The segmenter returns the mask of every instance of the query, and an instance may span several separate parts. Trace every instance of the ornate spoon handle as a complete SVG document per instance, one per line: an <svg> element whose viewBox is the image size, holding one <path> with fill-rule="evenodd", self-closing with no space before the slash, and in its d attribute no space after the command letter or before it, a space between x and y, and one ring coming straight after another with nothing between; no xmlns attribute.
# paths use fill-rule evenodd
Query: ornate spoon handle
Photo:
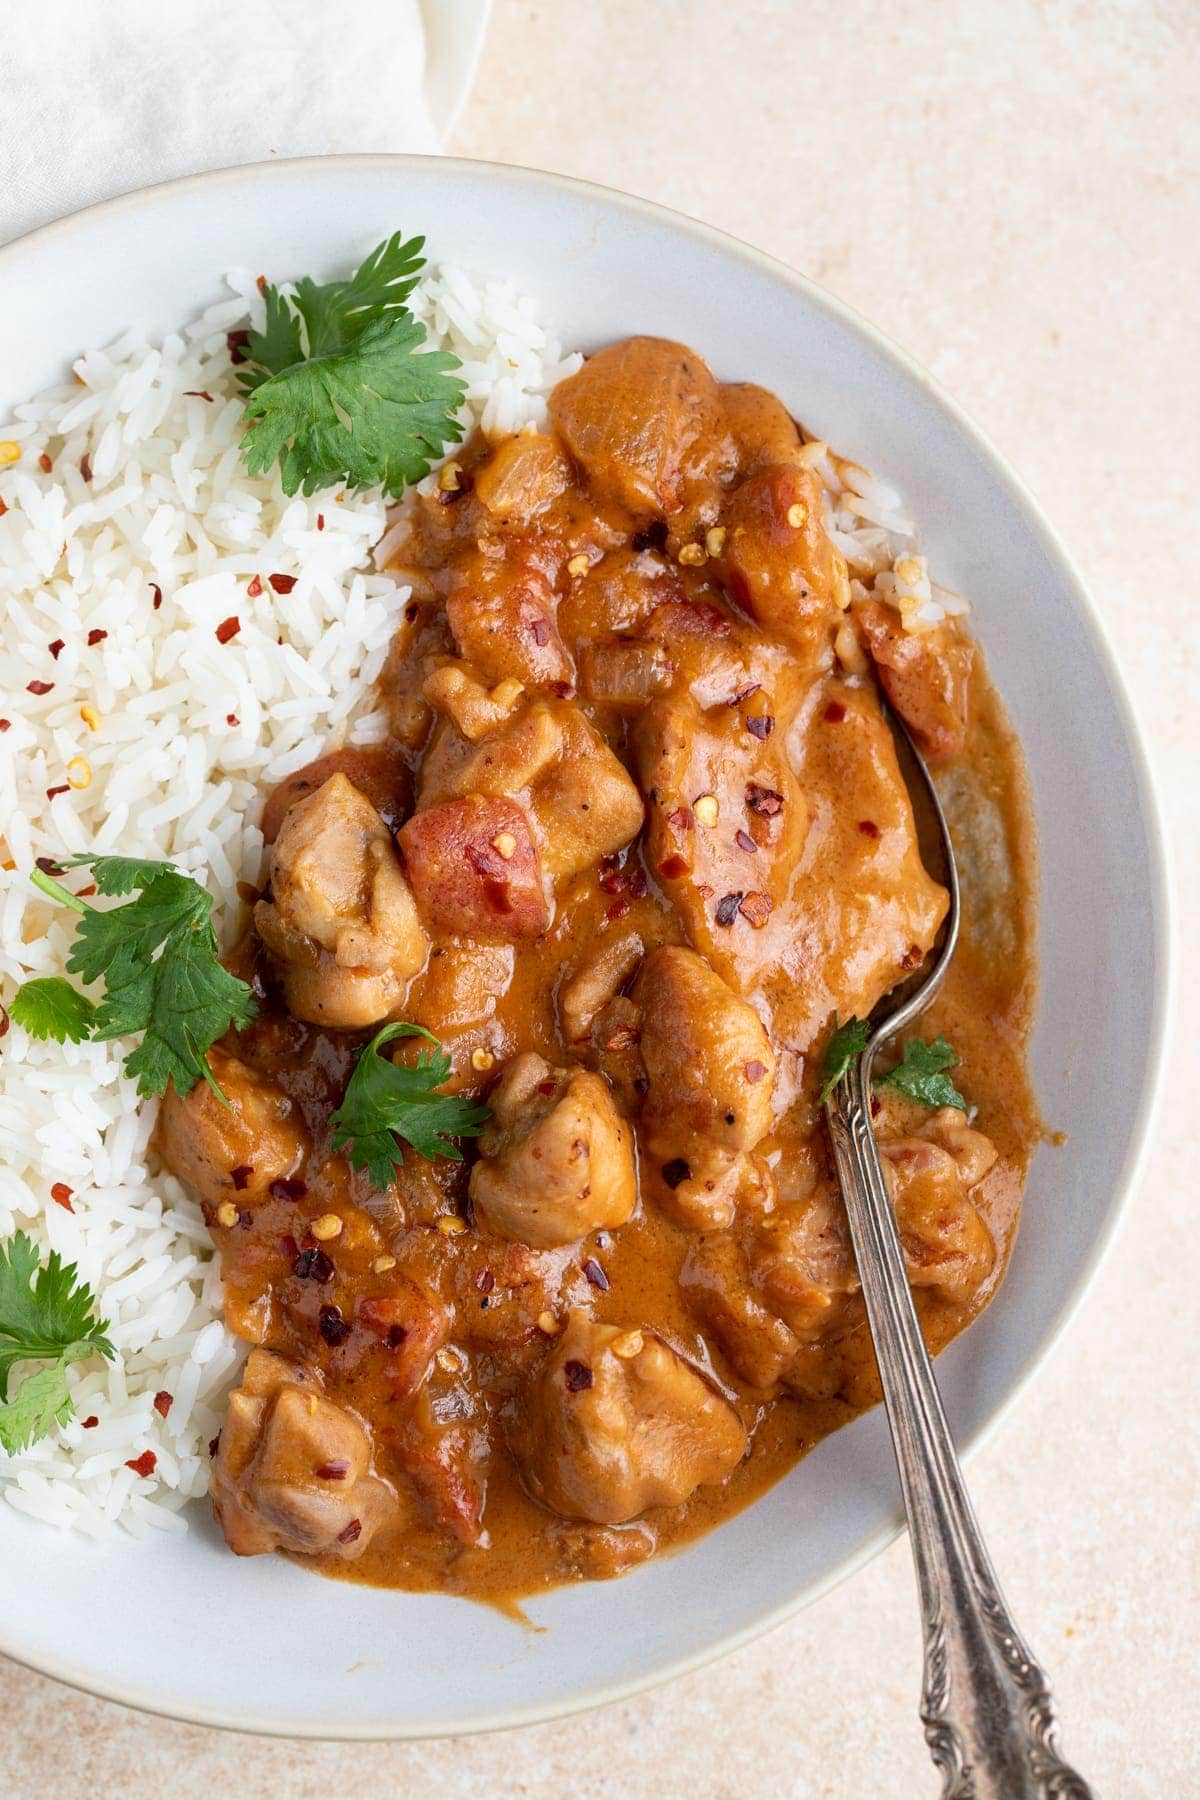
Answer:
<svg viewBox="0 0 1200 1800"><path fill-rule="evenodd" d="M970 1502L910 1292L902 1251L870 1121L870 1067L873 1044L840 1079L827 1102L827 1115L881 1379L905 1505L921 1603L924 1638L924 1675L921 1714L932 1758L943 1775L943 1800L1091 1800L1092 1789L1062 1760L1057 1747L1057 1724L1047 1676L1031 1654L1003 1599Z"/></svg>

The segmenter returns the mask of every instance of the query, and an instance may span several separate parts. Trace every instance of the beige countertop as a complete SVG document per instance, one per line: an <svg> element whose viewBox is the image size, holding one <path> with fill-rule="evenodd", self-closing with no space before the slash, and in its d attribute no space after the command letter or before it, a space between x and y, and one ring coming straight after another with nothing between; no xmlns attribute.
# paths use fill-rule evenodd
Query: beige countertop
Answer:
<svg viewBox="0 0 1200 1800"><path fill-rule="evenodd" d="M831 8L784 0L499 0L475 90L450 148L465 154L563 170L643 194L704 218L786 259L854 305L924 362L1016 464L1077 556L1108 624L1152 741L1187 918L1200 885L1195 500L1199 483L1200 42L1189 0L845 0ZM1194 1395L1200 1277L1195 1032L1179 1048L1151 1157L1112 1255L1051 1363L970 1469L978 1504L1015 1609L1054 1676L1070 1754L1109 1800L1200 1796L1197 1627L1200 1623L1200 1481ZM351 1748L254 1740L147 1719L0 1663L0 1788L14 1800L307 1799L376 1787L393 1795L761 1797L903 1800L937 1790L917 1726L918 1632L908 1549L903 1541L790 1624L705 1671L595 1715L487 1739ZM1200 957L1186 944L1176 974L1177 1019L1200 1014Z"/></svg>

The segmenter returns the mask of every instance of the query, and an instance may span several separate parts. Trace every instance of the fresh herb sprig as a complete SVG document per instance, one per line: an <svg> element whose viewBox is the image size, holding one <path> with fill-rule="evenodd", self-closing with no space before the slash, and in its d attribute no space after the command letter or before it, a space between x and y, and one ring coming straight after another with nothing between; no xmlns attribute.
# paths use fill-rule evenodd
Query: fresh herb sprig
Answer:
<svg viewBox="0 0 1200 1800"><path fill-rule="evenodd" d="M951 1081L946 1071L958 1065L960 1059L945 1037L940 1034L930 1044L917 1037L906 1040L899 1062L885 1074L872 1078L876 1088L889 1088L931 1108L950 1106L966 1112L967 1102ZM868 1021L852 1017L843 1024L837 1024L826 1050L824 1064L825 1079L818 1098L822 1104L858 1055L865 1049L870 1033Z"/></svg>
<svg viewBox="0 0 1200 1800"><path fill-rule="evenodd" d="M278 462L284 492L312 494L331 485L380 486L392 498L424 475L449 444L460 441L463 431L456 417L466 392L458 358L444 351L419 351L427 333L405 305L424 265L424 237L405 240L398 232L377 247L348 280L323 284L302 277L289 292L264 282L265 329L250 331L242 351L240 379L246 398L247 431L241 444L250 474L264 474Z"/></svg>
<svg viewBox="0 0 1200 1800"><path fill-rule="evenodd" d="M74 1415L65 1372L70 1365L97 1353L111 1360L115 1350L106 1335L108 1322L96 1316L94 1296L87 1285L78 1281L76 1265L64 1265L58 1253L52 1251L42 1266L37 1247L26 1233L20 1231L0 1247L0 1446L10 1455L22 1451ZM8 1384L15 1365L39 1361L47 1366L25 1375L11 1399Z"/></svg>
<svg viewBox="0 0 1200 1800"><path fill-rule="evenodd" d="M11 1019L35 1037L64 1041L105 1040L141 1033L143 1041L125 1057L125 1068L143 1095L164 1093L170 1081L184 1095L202 1078L217 1090L205 1053L231 1026L247 1026L258 1010L251 989L222 966L211 921L212 899L199 884L167 863L115 856L73 858L66 866L90 866L97 891L107 896L136 895L123 905L106 910L94 909L40 869L30 877L37 887L81 916L66 968L88 984L104 980L104 998L94 1002L62 977L39 977L22 985L9 1007Z"/></svg>
<svg viewBox="0 0 1200 1800"><path fill-rule="evenodd" d="M918 1038L908 1039L904 1045L901 1059L891 1070L875 1079L875 1086L890 1088L930 1108L953 1107L966 1112L967 1104L961 1093L955 1088L946 1071L957 1066L960 1059L945 1037L940 1035L928 1043Z"/></svg>
<svg viewBox="0 0 1200 1800"><path fill-rule="evenodd" d="M452 1063L437 1038L422 1027L400 1021L384 1026L362 1049L340 1106L332 1116L332 1148L344 1148L353 1167L367 1170L377 1186L386 1187L403 1161L400 1140L408 1143L427 1161L440 1157L459 1162L463 1154L453 1139L479 1136L491 1110L460 1096L436 1092L451 1074ZM415 1064L394 1063L381 1053L388 1043L407 1037L421 1037L434 1046L433 1051L420 1050Z"/></svg>

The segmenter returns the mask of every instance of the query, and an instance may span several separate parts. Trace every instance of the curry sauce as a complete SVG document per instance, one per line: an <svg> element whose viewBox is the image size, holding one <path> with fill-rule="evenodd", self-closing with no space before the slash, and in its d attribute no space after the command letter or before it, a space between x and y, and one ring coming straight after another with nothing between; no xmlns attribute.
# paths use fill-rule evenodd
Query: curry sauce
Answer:
<svg viewBox="0 0 1200 1800"><path fill-rule="evenodd" d="M920 1029L951 1041L967 1112L879 1089L876 1124L918 1307L930 1346L939 1350L987 1304L1002 1277L1040 1124L1024 1061L1035 989L1033 825L1019 748L968 635L950 616L913 628L829 537L815 455L779 402L759 388L723 386L683 347L637 338L599 353L553 394L547 431L470 445L409 503L396 572L412 591L379 688L387 741L332 751L268 799L266 885L233 963L259 995L260 1016L212 1057L228 1109L203 1087L165 1102L159 1140L167 1164L198 1188L221 1255L229 1326L256 1348L213 1459L216 1510L235 1551L287 1550L338 1576L501 1601L571 1578L607 1576L711 1528L760 1494L821 1438L879 1399L874 1360L818 1100L825 1048L837 1020L865 1016L935 945L947 897L925 865L884 702L891 701L935 766L962 866L964 929L948 981ZM331 1144L331 1117L374 1030L393 1018L426 1028L451 1059L445 1087L490 1109L482 1135L452 1161L397 1144L395 1179L380 1185ZM401 1039L386 1052L411 1064L420 1046Z"/></svg>

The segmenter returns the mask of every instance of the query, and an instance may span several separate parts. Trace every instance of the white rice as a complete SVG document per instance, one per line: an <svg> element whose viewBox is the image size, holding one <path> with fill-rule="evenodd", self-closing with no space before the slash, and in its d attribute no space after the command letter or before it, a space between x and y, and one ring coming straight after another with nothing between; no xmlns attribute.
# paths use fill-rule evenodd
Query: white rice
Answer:
<svg viewBox="0 0 1200 1800"><path fill-rule="evenodd" d="M273 478L250 479L239 454L241 404L225 335L262 308L252 276L230 275L232 296L160 343L135 330L74 364L77 378L17 407L0 436L21 446L19 462L0 469L0 715L10 722L0 736L0 973L4 995L30 976L63 972L75 916L46 902L27 880L36 858L106 851L172 861L208 886L222 944L234 937L242 910L236 883L259 876L261 796L272 784L334 743L378 739L385 721L367 709L406 590L375 565L388 514L378 493L286 498ZM220 1282L199 1208L149 1152L156 1106L140 1103L121 1066L128 1043L38 1044L13 1025L0 1046L0 1240L21 1228L77 1266L98 1295L117 1355L69 1371L76 1418L19 1456L0 1456L0 1494L17 1510L94 1535L185 1529L179 1508L208 1488L208 1449L242 1353L220 1320ZM469 388L463 419L496 435L544 422L546 393L581 360L566 357L512 285L447 268L431 271L412 300L433 344L460 356ZM149 1448L158 1460L153 1476L141 1477L125 1465ZM56 1182L71 1188L70 1213L49 1197ZM222 645L215 628L234 617L240 629ZM270 575L296 578L291 593L276 593ZM166 1419L153 1406L159 1391L173 1396ZM73 775L88 785L46 797ZM54 684L43 697L28 692L30 680Z"/></svg>
<svg viewBox="0 0 1200 1800"><path fill-rule="evenodd" d="M47 903L27 880L36 859L105 851L172 861L208 886L220 941L230 944L242 918L237 883L260 875L262 794L282 777L336 743L378 740L385 720L368 706L406 589L381 570L395 537L378 493L285 498L274 478L250 479L239 454L241 404L225 335L262 310L253 278L241 271L228 277L232 296L159 343L136 331L77 360L74 379L16 408L0 437L20 445L19 461L0 470L0 717L0 978L6 998L21 980L64 971L75 915ZM39 1044L14 1025L0 1044L0 1240L21 1228L74 1264L96 1292L117 1356L69 1371L76 1418L19 1456L0 1458L0 1495L17 1510L92 1535L186 1529L179 1509L208 1488L208 1452L243 1352L221 1322L219 1275L198 1207L149 1151L156 1105L140 1103L121 1066L127 1043ZM546 394L577 367L510 284L444 266L429 273L410 302L434 345L457 354L468 386L463 419L495 437L544 422ZM926 628L964 603L933 586L896 492L818 443L808 453L827 490L828 523L855 580L892 600L911 629ZM148 1449L158 1460L149 1478L126 1466ZM55 1183L70 1187L72 1212L50 1199ZM276 593L269 576L295 578L291 592ZM215 629L232 618L239 630L222 644ZM173 1399L165 1419L153 1406L160 1391ZM53 683L44 696L28 692L30 681Z"/></svg>

